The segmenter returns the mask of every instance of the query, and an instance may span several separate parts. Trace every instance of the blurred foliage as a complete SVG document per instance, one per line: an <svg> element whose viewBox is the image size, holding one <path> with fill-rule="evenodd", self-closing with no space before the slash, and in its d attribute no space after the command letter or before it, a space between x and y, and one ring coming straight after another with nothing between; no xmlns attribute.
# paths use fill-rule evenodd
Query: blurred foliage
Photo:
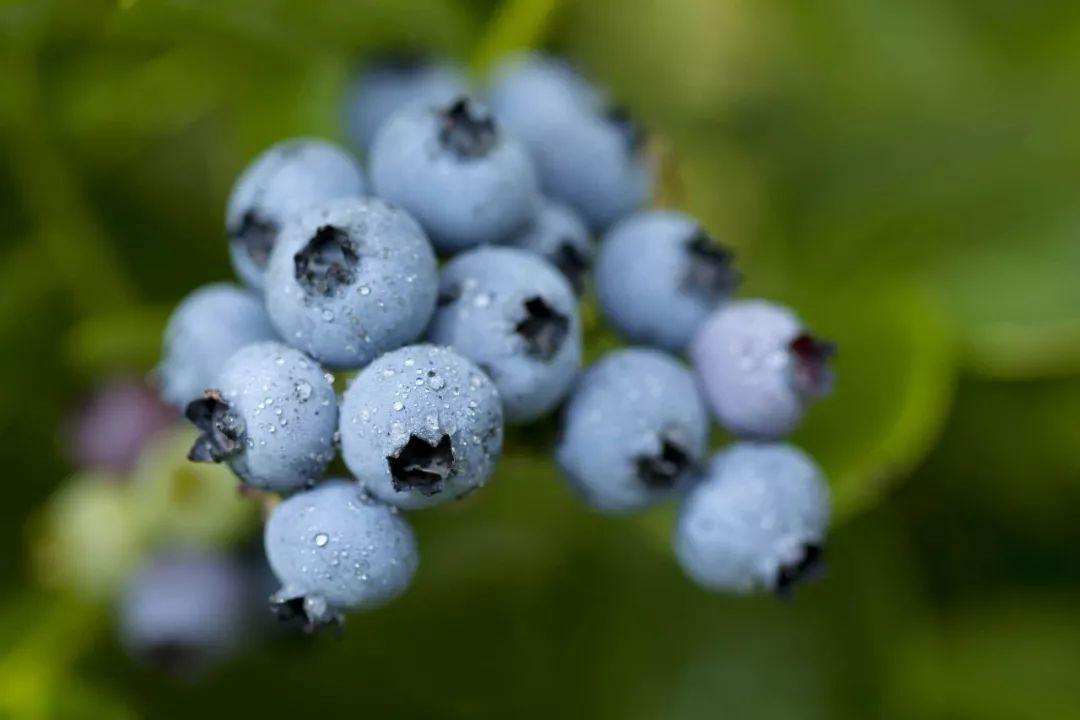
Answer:
<svg viewBox="0 0 1080 720"><path fill-rule="evenodd" d="M1075 204L1080 186L1080 4L1064 0L512 0L503 3L456 0L2 0L0 9L0 376L7 380L0 404L0 463L8 478L1 526L0 717L81 717L262 715L709 717L1070 718L1080 716L1080 633L1076 611L1080 599L1080 223ZM778 296L840 345L838 392L812 413L797 438L829 471L838 509L830 578L790 604L709 596L680 576L667 548L671 507L638 519L597 519L576 504L544 455L550 427L519 430L496 482L469 502L416 515L424 559L415 589L389 609L352 619L345 638L287 639L227 667L195 690L137 669L121 656L100 609L28 588L25 559L41 549L26 520L68 472L54 430L97 376L151 369L167 308L194 286L229 275L221 222L225 197L236 172L262 147L294 133L340 138L341 91L356 62L387 49L414 48L458 59L480 72L502 54L532 44L565 53L610 86L656 133L664 164L662 201L686 209L738 250L748 294ZM604 334L590 353L615 343Z"/></svg>

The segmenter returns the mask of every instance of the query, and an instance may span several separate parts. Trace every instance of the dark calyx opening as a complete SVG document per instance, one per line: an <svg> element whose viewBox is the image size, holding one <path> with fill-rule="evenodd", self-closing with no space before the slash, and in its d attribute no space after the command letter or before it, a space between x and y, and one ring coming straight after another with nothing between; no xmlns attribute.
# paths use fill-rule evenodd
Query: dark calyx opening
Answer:
<svg viewBox="0 0 1080 720"><path fill-rule="evenodd" d="M305 632L310 634L326 625L334 625L336 633L340 638L344 623L344 618L342 614L329 608L322 602L310 603L305 596L285 597L276 594L270 598L269 606L272 613L282 622L289 622L300 621Z"/></svg>
<svg viewBox="0 0 1080 720"><path fill-rule="evenodd" d="M537 296L526 299L523 305L526 316L515 326L515 332L525 340L526 351L529 355L546 362L554 358L563 344L569 329L569 318L553 309L542 297Z"/></svg>
<svg viewBox="0 0 1080 720"><path fill-rule="evenodd" d="M479 108L466 97L461 97L440 113L439 141L462 159L474 159L486 156L497 142L497 131L493 117L487 112Z"/></svg>
<svg viewBox="0 0 1080 720"><path fill-rule="evenodd" d="M174 677L184 678L197 674L204 666L208 659L206 653L193 644L177 638L162 638L143 648L139 655L149 665Z"/></svg>
<svg viewBox="0 0 1080 720"><path fill-rule="evenodd" d="M821 579L825 572L824 548L820 545L813 543L804 543L802 547L802 552L799 558L791 563L781 566L778 570L774 588L774 593L782 599L791 599L796 586L802 583L814 581Z"/></svg>
<svg viewBox="0 0 1080 720"><path fill-rule="evenodd" d="M258 268L265 268L276 239L279 229L278 224L260 216L255 210L249 210L243 215L239 227L234 230L230 234L233 241L239 243Z"/></svg>
<svg viewBox="0 0 1080 720"><path fill-rule="evenodd" d="M729 296L739 283L739 276L733 267L734 255L729 250L717 243L701 229L699 228L686 240L685 249L687 260L685 273L682 280L682 289L700 296L711 302L719 301Z"/></svg>
<svg viewBox="0 0 1080 720"><path fill-rule="evenodd" d="M355 279L357 266L359 259L355 244L349 237L347 232L331 225L326 225L319 228L303 249L296 253L294 257L296 280L306 292L313 295L328 296L332 295L340 288L350 285Z"/></svg>
<svg viewBox="0 0 1080 720"><path fill-rule="evenodd" d="M807 333L801 333L789 343L789 349L794 359L794 381L796 389L803 394L813 397L819 397L827 394L831 391L833 383L833 375L829 362L831 358L836 352L836 345L832 342L818 339Z"/></svg>
<svg viewBox="0 0 1080 720"><path fill-rule="evenodd" d="M554 263L571 284L576 294L580 296L583 290L585 278L591 266L590 258L584 253L570 240L562 240L558 246L552 259Z"/></svg>
<svg viewBox="0 0 1080 720"><path fill-rule="evenodd" d="M188 459L197 462L220 462L239 452L245 428L242 419L232 412L230 407L215 390L207 390L202 398L189 403L185 411L186 418L198 428L201 432L188 454Z"/></svg>
<svg viewBox="0 0 1080 720"><path fill-rule="evenodd" d="M622 106L614 106L607 109L604 115L605 120L614 126L622 136L628 153L635 154L643 150L647 137L644 128L634 119L626 108Z"/></svg>
<svg viewBox="0 0 1080 720"><path fill-rule="evenodd" d="M398 492L414 490L425 496L435 495L442 491L445 482L454 472L454 457L450 437L444 434L435 446L421 438L411 434L408 442L395 455L387 457L391 475L392 487Z"/></svg>
<svg viewBox="0 0 1080 720"><path fill-rule="evenodd" d="M666 433L661 438L661 447L659 453L639 456L635 459L637 476L640 482L648 488L656 490L667 490L676 486L679 481L693 466L693 462L683 445Z"/></svg>

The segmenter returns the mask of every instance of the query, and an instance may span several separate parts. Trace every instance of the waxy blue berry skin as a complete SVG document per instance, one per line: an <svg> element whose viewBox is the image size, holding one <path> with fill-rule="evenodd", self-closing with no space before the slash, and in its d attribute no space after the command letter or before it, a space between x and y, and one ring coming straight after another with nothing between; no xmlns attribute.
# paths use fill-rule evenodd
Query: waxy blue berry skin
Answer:
<svg viewBox="0 0 1080 720"><path fill-rule="evenodd" d="M155 373L162 398L175 407L184 408L188 402L200 396L205 389L213 386L226 360L239 349L251 343L278 339L260 298L250 291L230 284L216 283L199 288L184 298L173 312L164 330L162 359Z"/></svg>
<svg viewBox="0 0 1080 720"><path fill-rule="evenodd" d="M283 340L333 368L358 368L381 354L415 340L423 333L435 306L438 284L435 255L421 227L405 212L375 198L323 202L307 210L283 228L267 269L266 299L268 311Z"/></svg>
<svg viewBox="0 0 1080 720"><path fill-rule="evenodd" d="M738 436L763 439L782 437L796 428L813 400L831 392L834 377L828 362L835 349L832 344L815 339L791 310L779 304L761 300L731 301L720 308L703 323L688 351L715 416L726 429Z"/></svg>
<svg viewBox="0 0 1080 720"><path fill-rule="evenodd" d="M450 254L478 245L505 241L522 231L533 219L539 197L537 181L532 161L521 144L500 129L486 108L467 98L460 99L442 108L412 107L393 116L378 133L370 153L371 175L376 194L410 212L425 229L439 253Z"/></svg>
<svg viewBox="0 0 1080 720"><path fill-rule="evenodd" d="M369 496L354 482L342 479L328 479L313 488L286 498L272 510L264 530L264 546L269 564L282 587L271 599L272 606L282 617L303 616L309 628L333 622L341 623L345 612L374 609L388 603L406 590L418 566L418 551L413 531L404 518L394 509Z"/></svg>
<svg viewBox="0 0 1080 720"><path fill-rule="evenodd" d="M535 52L527 52L508 57L493 71L487 94L488 103L496 116L505 127L528 144L543 140L553 121L566 115L600 112L605 104L603 94L569 63L563 59Z"/></svg>
<svg viewBox="0 0 1080 720"><path fill-rule="evenodd" d="M648 204L652 196L654 181L652 168L646 153L644 132L622 109L611 109L601 113L566 113L550 119L543 133L536 132L534 140L524 140L535 162L543 193L551 199L565 203L578 211L593 232L600 233L622 218Z"/></svg>
<svg viewBox="0 0 1080 720"><path fill-rule="evenodd" d="M337 401L331 381L317 364L301 352L280 343L270 342L245 346L227 361L214 386L187 406L186 417L202 431L188 456L192 460L202 462L227 462L239 478L250 487L278 492L289 492L311 484L320 477L335 454L334 441L338 420Z"/></svg>
<svg viewBox="0 0 1080 720"><path fill-rule="evenodd" d="M475 364L448 348L424 344L408 346L381 356L358 374L344 394L339 422L343 460L365 489L380 500L403 509L425 508L467 495L482 486L490 476L501 452L503 436L503 413L496 386Z"/></svg>
<svg viewBox="0 0 1080 720"><path fill-rule="evenodd" d="M249 620L252 589L251 577L242 565L224 556L198 552L165 555L155 558L132 578L120 601L118 622L121 643L135 659L162 670L181 676L191 676L226 658L241 646L251 628Z"/></svg>
<svg viewBox="0 0 1080 720"><path fill-rule="evenodd" d="M512 239L509 244L542 257L559 269L571 284L578 296L582 293L595 259L595 248L588 229L578 214L566 205L543 200L533 223L523 232Z"/></svg>
<svg viewBox="0 0 1080 720"><path fill-rule="evenodd" d="M820 469L805 453L790 444L741 442L715 455L703 479L687 493L680 510L674 541L677 559L687 574L705 588L742 594L764 588L787 596L798 582L813 578L821 569L823 542L829 518L828 489Z"/></svg>
<svg viewBox="0 0 1080 720"><path fill-rule="evenodd" d="M610 352L582 375L565 406L555 458L566 478L592 508L606 514L622 514L641 510L683 488L693 479L705 454L709 425L707 411L699 396L692 373L676 359L659 351L639 347Z"/></svg>
<svg viewBox="0 0 1080 720"><path fill-rule="evenodd" d="M403 58L377 62L364 68L358 75L350 88L346 102L346 124L354 144L363 151L367 151L381 126L398 111L411 106L436 107L445 106L468 91L468 83L463 71L452 64L437 61L429 62L421 59Z"/></svg>
<svg viewBox="0 0 1080 720"><path fill-rule="evenodd" d="M551 411L567 393L580 368L582 360L582 338L577 299L565 278L546 261L528 252L514 248L482 247L459 255L446 264L441 271L439 304L428 331L428 339L434 343L449 346L478 365L495 382L507 422L520 423L534 420Z"/></svg>
<svg viewBox="0 0 1080 720"><path fill-rule="evenodd" d="M635 214L616 225L601 242L595 269L596 292L603 312L618 332L631 342L655 346L674 352L683 352L698 328L715 308L729 297L737 283L730 253L707 236L693 218L677 212L654 210Z"/></svg>
<svg viewBox="0 0 1080 720"><path fill-rule="evenodd" d="M347 151L329 142L317 139L301 138L278 143L256 157L235 182L228 203L226 215L226 227L230 238L229 249L234 269L241 280L254 289L262 289L266 265L281 227L290 219L317 202L362 196L367 189L362 167Z"/></svg>

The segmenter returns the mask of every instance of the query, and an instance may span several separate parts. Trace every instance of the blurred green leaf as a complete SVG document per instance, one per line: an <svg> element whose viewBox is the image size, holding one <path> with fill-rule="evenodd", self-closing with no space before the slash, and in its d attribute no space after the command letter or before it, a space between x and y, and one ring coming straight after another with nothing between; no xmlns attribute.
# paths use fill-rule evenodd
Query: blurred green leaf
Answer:
<svg viewBox="0 0 1080 720"><path fill-rule="evenodd" d="M902 659L895 695L905 700L914 716L928 718L977 718L981 720L1013 720L1017 718L1070 719L1080 715L1080 686L1074 681L1080 672L1080 618L1076 611L1080 597L1013 597L961 608L941 620L940 626L910 637L901 650Z"/></svg>
<svg viewBox="0 0 1080 720"><path fill-rule="evenodd" d="M927 294L915 285L881 279L872 284L857 282L847 287L816 288L816 292L801 295L794 303L814 330L838 343L839 351L835 361L837 380L835 392L812 409L794 439L820 462L831 480L835 519L840 522L876 503L891 483L907 475L926 454L938 438L950 408L956 369L951 340L938 308Z"/></svg>
<svg viewBox="0 0 1080 720"><path fill-rule="evenodd" d="M88 374L113 374L121 370L146 372L155 365L160 354L162 332L168 315L167 311L149 307L134 307L119 312L92 316L78 322L70 329L67 341L67 355L73 366Z"/></svg>

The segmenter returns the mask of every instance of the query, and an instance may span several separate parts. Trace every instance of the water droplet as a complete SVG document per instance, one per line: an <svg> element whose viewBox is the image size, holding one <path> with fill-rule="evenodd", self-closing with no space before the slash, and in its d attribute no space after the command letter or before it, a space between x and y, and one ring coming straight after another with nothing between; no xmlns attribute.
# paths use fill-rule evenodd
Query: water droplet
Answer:
<svg viewBox="0 0 1080 720"><path fill-rule="evenodd" d="M298 399L302 402L306 402L311 397L313 390L312 386L307 381L301 381L296 386L296 392Z"/></svg>
<svg viewBox="0 0 1080 720"><path fill-rule="evenodd" d="M328 534L320 532L314 536L314 542L318 547L322 547L326 546L329 541Z"/></svg>
<svg viewBox="0 0 1080 720"><path fill-rule="evenodd" d="M434 375L428 378L428 386L435 390L441 390L445 385L445 381L440 375Z"/></svg>
<svg viewBox="0 0 1080 720"><path fill-rule="evenodd" d="M365 285L365 286L360 286L359 291L362 296L366 296L370 294L371 291L369 287Z"/></svg>
<svg viewBox="0 0 1080 720"><path fill-rule="evenodd" d="M334 311L328 308L322 311L322 319L328 322L333 321L335 317Z"/></svg>
<svg viewBox="0 0 1080 720"><path fill-rule="evenodd" d="M395 401L392 406L395 411L402 411L404 407L403 403L400 401Z"/></svg>

